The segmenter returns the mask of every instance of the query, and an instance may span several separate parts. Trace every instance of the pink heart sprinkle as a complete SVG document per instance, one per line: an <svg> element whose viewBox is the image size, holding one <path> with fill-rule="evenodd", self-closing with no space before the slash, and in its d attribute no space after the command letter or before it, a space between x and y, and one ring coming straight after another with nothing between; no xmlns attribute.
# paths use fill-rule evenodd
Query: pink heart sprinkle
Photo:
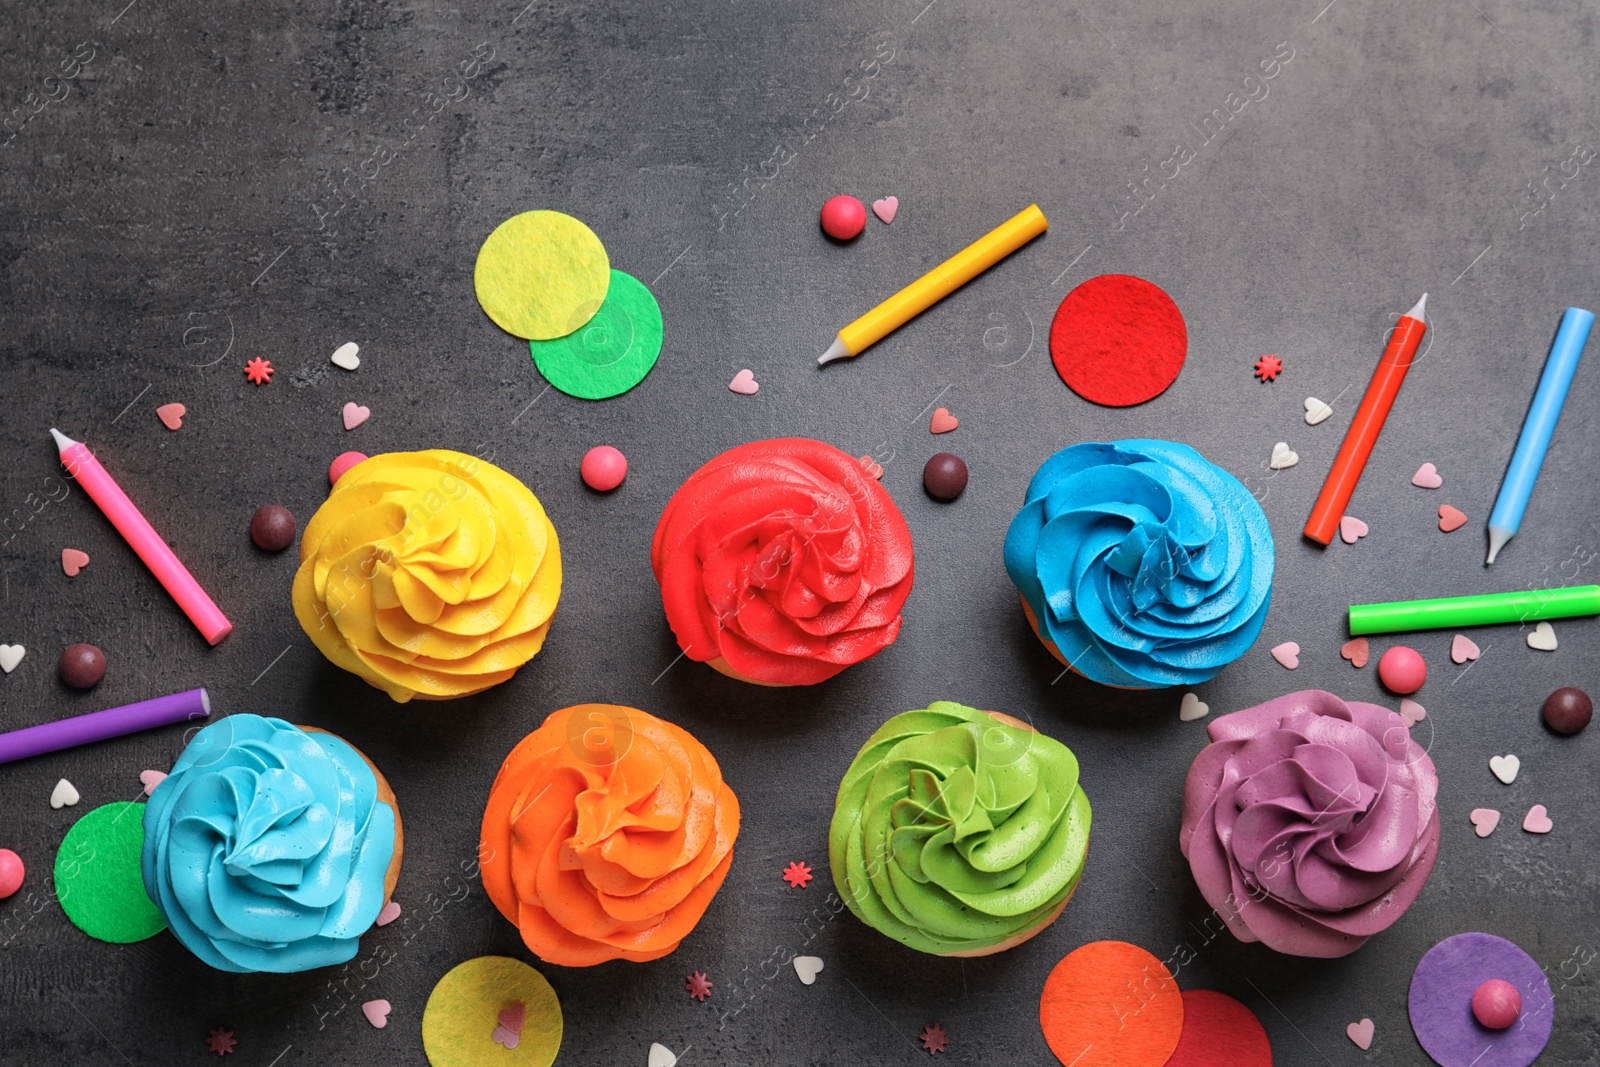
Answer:
<svg viewBox="0 0 1600 1067"><path fill-rule="evenodd" d="M1411 482L1414 486L1429 489L1438 489L1442 484L1442 479L1434 463L1428 462L1423 464L1412 477Z"/></svg>
<svg viewBox="0 0 1600 1067"><path fill-rule="evenodd" d="M150 796L156 788L168 775L164 772L148 769L140 772L139 776L145 795Z"/></svg>
<svg viewBox="0 0 1600 1067"><path fill-rule="evenodd" d="M515 1049L520 1042L520 1033L525 1020L525 1007L521 1002L517 1002L499 1012L496 1026L491 1036L493 1041L503 1045L507 1050Z"/></svg>
<svg viewBox="0 0 1600 1067"><path fill-rule="evenodd" d="M752 371L747 368L739 371L730 382L728 387L732 391L741 395L753 395L759 391L759 385L753 375Z"/></svg>
<svg viewBox="0 0 1600 1067"><path fill-rule="evenodd" d="M1299 665L1300 646L1295 642L1290 641L1274 647L1270 650L1271 656L1284 667L1291 670L1296 669Z"/></svg>
<svg viewBox="0 0 1600 1067"><path fill-rule="evenodd" d="M1496 829L1501 818L1501 813L1493 809L1478 808L1471 811L1470 816L1471 821L1475 828L1476 835L1481 838L1487 837Z"/></svg>
<svg viewBox="0 0 1600 1067"><path fill-rule="evenodd" d="M1364 1018L1359 1022L1354 1022L1347 1025L1346 1032L1349 1039L1364 1051L1370 1049L1374 1036L1375 1026L1371 1018Z"/></svg>
<svg viewBox="0 0 1600 1067"><path fill-rule="evenodd" d="M343 424L346 431L353 430L367 421L371 413L369 408L352 402L347 402L342 409Z"/></svg>
<svg viewBox="0 0 1600 1067"><path fill-rule="evenodd" d="M82 569L90 563L90 558L88 554L80 550L72 548L64 548L61 554L61 559L63 570L68 577L76 577Z"/></svg>
<svg viewBox="0 0 1600 1067"><path fill-rule="evenodd" d="M375 922L377 926L384 926L392 922L399 917L402 912L402 906L396 901L391 899L382 908Z"/></svg>
<svg viewBox="0 0 1600 1067"><path fill-rule="evenodd" d="M387 1025L388 1017L392 1009L390 1002L385 999L375 999L362 1004L361 1009L367 1020L373 1027L382 1029Z"/></svg>
<svg viewBox="0 0 1600 1067"><path fill-rule="evenodd" d="M1438 526L1440 530L1447 533L1459 528L1468 521L1467 515L1459 510L1449 505L1441 505L1438 510L1439 520Z"/></svg>
<svg viewBox="0 0 1600 1067"><path fill-rule="evenodd" d="M1424 707L1417 702L1408 698L1402 698L1399 713L1409 728L1427 716Z"/></svg>
<svg viewBox="0 0 1600 1067"><path fill-rule="evenodd" d="M1454 663L1461 664L1470 660L1476 660L1480 654L1480 649L1478 645L1466 636L1458 633L1453 637L1451 645L1450 656Z"/></svg>
<svg viewBox="0 0 1600 1067"><path fill-rule="evenodd" d="M873 457L870 454L859 457L858 462L865 474L874 479L881 479L883 472L883 467L874 461Z"/></svg>
<svg viewBox="0 0 1600 1067"><path fill-rule="evenodd" d="M165 427L171 431L178 431L182 426L182 420L186 413L186 407L180 403L170 403L156 408L156 414Z"/></svg>
<svg viewBox="0 0 1600 1067"><path fill-rule="evenodd" d="M1339 526L1340 537L1348 544L1352 544L1369 533L1368 524L1355 517L1347 515L1342 517Z"/></svg>
<svg viewBox="0 0 1600 1067"><path fill-rule="evenodd" d="M934 412L930 424L930 432L934 434L942 434L955 430L959 424L959 420L950 414L947 408L940 407Z"/></svg>
<svg viewBox="0 0 1600 1067"><path fill-rule="evenodd" d="M1548 815L1546 807L1542 804L1535 804L1528 812L1523 821L1522 826L1525 831L1538 834L1547 834L1553 829L1553 822Z"/></svg>
<svg viewBox="0 0 1600 1067"><path fill-rule="evenodd" d="M892 195L874 201L872 205L873 212L884 224L891 224L898 211L898 198Z"/></svg>
<svg viewBox="0 0 1600 1067"><path fill-rule="evenodd" d="M1354 667L1361 668L1365 666L1369 659L1369 641L1364 637L1359 637L1347 642L1341 646L1340 653L1341 657L1351 662Z"/></svg>

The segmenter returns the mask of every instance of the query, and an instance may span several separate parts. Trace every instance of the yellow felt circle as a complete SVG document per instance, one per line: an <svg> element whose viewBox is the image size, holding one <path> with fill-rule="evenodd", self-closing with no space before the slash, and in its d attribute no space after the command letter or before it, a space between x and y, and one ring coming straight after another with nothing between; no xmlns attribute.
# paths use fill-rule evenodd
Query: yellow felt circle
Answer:
<svg viewBox="0 0 1600 1067"><path fill-rule="evenodd" d="M610 264L605 248L594 232L580 220L556 211L539 210L518 214L500 224L486 239L479 252L473 274L477 298L488 316L506 332L528 340L547 340L565 336L584 326L603 304L610 284Z"/></svg>
<svg viewBox="0 0 1600 1067"><path fill-rule="evenodd" d="M422 1035L425 1053L432 1067L482 1067L485 1063L508 1067L551 1067L561 1044L563 1021L558 999L552 987L537 970L515 959L498 956L483 956L463 962L445 974L430 994L422 1019ZM524 1009L520 1032L512 1039L503 1028L502 1014L520 1002ZM506 1047L506 1041L514 1040L513 1048Z"/></svg>

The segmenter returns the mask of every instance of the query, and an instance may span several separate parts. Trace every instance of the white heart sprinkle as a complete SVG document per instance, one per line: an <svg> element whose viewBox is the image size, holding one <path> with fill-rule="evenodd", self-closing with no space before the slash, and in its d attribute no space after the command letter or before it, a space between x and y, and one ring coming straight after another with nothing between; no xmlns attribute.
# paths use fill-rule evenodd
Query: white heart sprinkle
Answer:
<svg viewBox="0 0 1600 1067"><path fill-rule="evenodd" d="M1334 409L1316 397L1307 397L1304 402L1305 414L1305 422L1309 425L1316 425L1325 420L1332 415Z"/></svg>
<svg viewBox="0 0 1600 1067"><path fill-rule="evenodd" d="M821 958L813 956L797 956L792 960L794 969L801 982L806 985L812 985L818 973L824 969L824 962Z"/></svg>
<svg viewBox="0 0 1600 1067"><path fill-rule="evenodd" d="M1541 621L1537 625L1535 629L1527 635L1526 642L1529 647L1537 650L1548 651L1553 651L1557 649L1558 645L1557 637L1550 623Z"/></svg>
<svg viewBox="0 0 1600 1067"><path fill-rule="evenodd" d="M19 665L26 653L25 646L19 645L0 644L0 669L9 674Z"/></svg>
<svg viewBox="0 0 1600 1067"><path fill-rule="evenodd" d="M1297 453L1290 449L1286 442L1277 442L1273 447L1269 465L1271 469L1280 470L1292 467L1300 461Z"/></svg>
<svg viewBox="0 0 1600 1067"><path fill-rule="evenodd" d="M330 360L333 364L349 371L355 371L359 366L361 362L358 355L359 345L354 342L347 342L335 350Z"/></svg>
<svg viewBox="0 0 1600 1067"><path fill-rule="evenodd" d="M649 1050L648 1061L648 1067L676 1067L677 1057L671 1050L659 1043L652 1043Z"/></svg>
<svg viewBox="0 0 1600 1067"><path fill-rule="evenodd" d="M1408 698L1402 698L1400 705L1400 714L1408 728L1427 716L1424 707L1417 702Z"/></svg>
<svg viewBox="0 0 1600 1067"><path fill-rule="evenodd" d="M64 806L74 806L80 801L80 795L76 788L68 780L64 779L59 780L51 794L50 801L52 809L59 809Z"/></svg>
<svg viewBox="0 0 1600 1067"><path fill-rule="evenodd" d="M1210 711L1209 705L1198 698L1197 694L1191 692L1184 694L1180 703L1179 716L1181 721L1193 721L1205 717Z"/></svg>
<svg viewBox="0 0 1600 1067"><path fill-rule="evenodd" d="M1515 754L1509 754L1503 756L1497 755L1490 758L1489 766L1493 774L1506 785L1512 784L1518 775L1520 768L1520 760Z"/></svg>

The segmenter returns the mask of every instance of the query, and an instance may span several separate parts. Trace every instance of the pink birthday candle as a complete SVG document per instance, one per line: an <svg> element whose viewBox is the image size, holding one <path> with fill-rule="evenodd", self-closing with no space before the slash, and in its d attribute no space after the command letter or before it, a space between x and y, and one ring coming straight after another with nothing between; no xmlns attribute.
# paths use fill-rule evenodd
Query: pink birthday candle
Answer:
<svg viewBox="0 0 1600 1067"><path fill-rule="evenodd" d="M121 488L82 443L74 441L52 427L51 432L57 443L61 460L69 473L88 494L157 578L211 645L216 645L231 632L232 625Z"/></svg>

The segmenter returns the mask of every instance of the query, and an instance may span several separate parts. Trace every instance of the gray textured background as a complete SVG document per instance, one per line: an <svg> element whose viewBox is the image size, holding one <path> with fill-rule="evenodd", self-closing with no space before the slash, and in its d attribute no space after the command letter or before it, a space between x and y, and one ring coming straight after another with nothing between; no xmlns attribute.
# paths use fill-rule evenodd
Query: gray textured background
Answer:
<svg viewBox="0 0 1600 1067"><path fill-rule="evenodd" d="M30 652L0 683L0 724L8 728L205 684L221 710L269 713L343 732L386 770L406 815L405 919L369 935L349 973L239 977L208 971L165 934L131 947L89 942L47 897L53 852L76 814L139 793L138 771L169 766L182 746L175 728L0 768L0 839L30 863L28 887L0 908L0 1062L196 1064L210 1027L237 1031L237 1064L420 1063L424 999L448 966L488 951L529 957L476 885L451 876L473 856L483 799L500 758L553 708L590 699L637 705L687 726L714 751L745 807L734 870L698 930L667 960L575 970L543 966L566 1011L565 1064L642 1064L653 1040L700 1064L917 1063L913 1035L936 1020L951 1032L947 1063L1051 1062L1037 1025L1037 999L1050 966L1085 940L1127 938L1166 958L1185 941L1198 955L1177 980L1235 994L1262 1018L1280 1064L1423 1063L1404 1004L1413 965L1440 937L1478 928L1514 939L1546 966L1559 992L1547 1065L1597 1063L1596 943L1595 733L1563 741L1540 727L1538 702L1561 683L1598 689L1593 620L1558 623L1559 652L1532 652L1511 626L1480 631L1477 664L1452 666L1445 632L1414 639L1432 668L1421 726L1442 778L1443 843L1433 880L1400 923L1346 960L1304 961L1195 933L1206 912L1176 847L1181 783L1205 725L1177 721L1178 692L1117 693L1067 677L1028 632L1000 562L1001 538L1032 471L1049 452L1075 441L1158 435L1188 442L1259 490L1278 538L1279 578L1263 640L1200 693L1218 713L1309 686L1393 703L1337 655L1347 603L1593 580L1600 571L1595 482L1600 356L1583 366L1521 534L1487 573L1482 528L1562 307L1595 303L1597 173L1577 164L1595 146L1594 6L1546 0L1144 4L891 0L876 4L403 4L270 0L263 5L11 3L0 17L0 98L14 133L0 150L0 442L3 446L0 638ZM309 518L335 453L431 447L481 451L535 487L563 537L565 592L546 651L510 684L457 704L400 706L326 664L295 625L287 596L296 557L258 554L245 532L253 508L274 500ZM828 966L811 988L763 961L801 948L808 913L827 914L826 830L836 783L860 743L888 715L944 697L1025 715L1078 752L1096 820L1086 880L1064 917L1026 947L971 962L917 956L842 915L805 946ZM731 682L677 656L647 564L648 537L663 503L690 470L726 446L791 433L877 456L914 533L919 571L897 645L821 687L773 692ZM657 370L628 396L589 404L546 389L523 346L497 331L473 301L470 270L481 239L505 216L538 206L577 214L661 301L668 338ZM1105 271L1143 275L1172 293L1191 331L1188 364L1170 391L1135 410L1098 409L1068 392L1049 365L1045 341L1052 310L1073 284ZM1321 552L1297 535L1394 318L1428 289L1433 326L1351 506L1372 534ZM89 441L237 625L211 651L81 492L37 508L55 463L49 425ZM813 361L843 321L1033 200L1050 216L1051 233L861 359L819 371ZM836 192L901 198L900 218L843 248L818 235L815 210ZM1189 126L1226 103L1285 41L1294 58L1206 145ZM59 649L82 639L105 648L111 669L97 691L72 694L54 678ZM934 505L919 489L923 460L945 448L967 458L973 482L954 506ZM578 458L602 441L631 456L628 483L602 498L579 485ZM1181 143L1197 153L1175 178L1132 193ZM260 354L280 368L271 387L246 385L241 365ZM1501 829L1479 841L1466 816L1477 805L1504 811ZM1490 777L1485 760L1506 751L1524 762L1511 788ZM1548 804L1556 830L1539 838L1518 829L1532 803ZM79 808L52 811L46 797L62 775L83 792ZM387 1030L369 1028L357 1005L378 996L395 1004ZM1472 517L1459 533L1439 534L1433 509L1448 501ZM1267 351L1286 361L1277 384L1254 383L1250 363ZM355 375L330 367L327 355L346 339L363 345ZM1264 463L1278 439L1299 451L1301 465L1273 476ZM152 410L174 400L190 408L184 429L168 434ZM347 399L371 405L371 421L346 435L338 412ZM952 436L928 436L935 399L963 420ZM691 968L719 983L704 1005L681 991ZM800 858L822 877L789 891L778 872ZM1266 650L1291 638L1305 650L1291 675ZM1343 1035L1363 1015L1378 1025L1370 1054ZM1422 460L1438 463L1443 490L1408 486ZM1335 403L1321 427L1300 419L1306 395ZM93 557L73 581L58 566L67 544ZM762 383L748 399L725 388L742 366ZM444 81L478 51L464 98Z"/></svg>

